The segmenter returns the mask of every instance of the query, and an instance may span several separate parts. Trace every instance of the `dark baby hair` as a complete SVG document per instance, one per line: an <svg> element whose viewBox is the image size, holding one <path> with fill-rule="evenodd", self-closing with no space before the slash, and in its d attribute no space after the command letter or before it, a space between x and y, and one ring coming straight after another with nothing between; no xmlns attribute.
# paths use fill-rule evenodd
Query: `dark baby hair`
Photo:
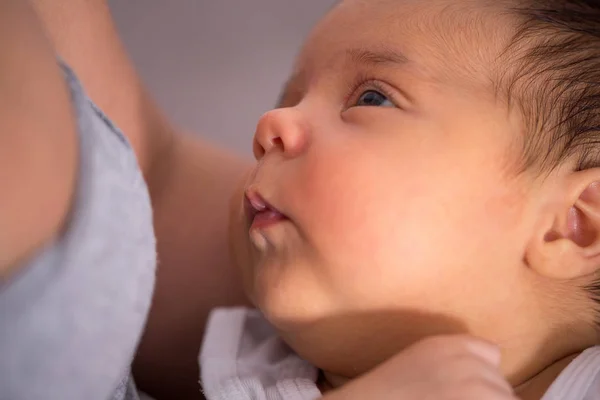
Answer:
<svg viewBox="0 0 600 400"><path fill-rule="evenodd" d="M505 53L512 67L500 75L499 84L505 88L510 107L518 107L524 118L526 130L523 134L524 148L521 169L537 168L541 173L550 171L568 160L574 163L574 171L600 167L600 0L520 0L508 11L518 17L517 30ZM600 273L592 283L585 288L600 310Z"/></svg>
<svg viewBox="0 0 600 400"><path fill-rule="evenodd" d="M521 20L506 52L512 59L514 67L509 70L500 78L510 100L522 111L528 131L525 137L524 167L536 165L540 168L553 168L565 160L575 158L577 170L600 166L600 0L520 0L518 6L510 10Z"/></svg>

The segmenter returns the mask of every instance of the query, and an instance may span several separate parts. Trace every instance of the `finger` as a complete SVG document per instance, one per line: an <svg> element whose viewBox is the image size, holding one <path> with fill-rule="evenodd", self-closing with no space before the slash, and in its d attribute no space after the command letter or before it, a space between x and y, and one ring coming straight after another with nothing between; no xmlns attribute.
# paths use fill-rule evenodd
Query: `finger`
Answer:
<svg viewBox="0 0 600 400"><path fill-rule="evenodd" d="M499 368L501 360L501 353L499 348L490 342L468 335L449 335L445 336L436 336L425 339L416 345L420 352L424 348L439 356L447 356L451 357L463 354L471 354L492 365Z"/></svg>
<svg viewBox="0 0 600 400"><path fill-rule="evenodd" d="M445 390L444 394L441 398L456 400L514 400L518 398L512 393L508 393L505 391L500 389L496 386L485 382L477 381L479 382L467 382L460 385L455 385Z"/></svg>
<svg viewBox="0 0 600 400"><path fill-rule="evenodd" d="M499 367L501 362L501 352L499 347L487 341L473 337L468 339L465 343L470 353L478 357L487 363L495 367Z"/></svg>
<svg viewBox="0 0 600 400"><path fill-rule="evenodd" d="M459 386L471 386L476 387L482 385L495 388L499 392L506 394L512 394L514 391L510 384L501 373L499 369L478 357L470 355L463 355L457 357L448 364L448 368L445 373L445 379L451 381L459 382Z"/></svg>
<svg viewBox="0 0 600 400"><path fill-rule="evenodd" d="M497 392L506 395L514 395L514 389L510 383L497 371L493 371L489 369L485 369L480 371L479 379L486 385L493 389Z"/></svg>

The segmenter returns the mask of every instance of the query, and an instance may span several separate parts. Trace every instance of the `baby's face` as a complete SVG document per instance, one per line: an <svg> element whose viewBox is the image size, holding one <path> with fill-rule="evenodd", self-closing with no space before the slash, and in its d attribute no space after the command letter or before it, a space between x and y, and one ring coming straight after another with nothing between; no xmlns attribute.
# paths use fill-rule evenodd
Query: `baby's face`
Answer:
<svg viewBox="0 0 600 400"><path fill-rule="evenodd" d="M259 162L246 183L247 199L239 199L236 249L251 298L298 352L321 367L349 376L360 373L426 334L467 331L498 341L508 339L516 315L528 306L528 288L521 283L523 253L528 225L528 175L514 173L520 150L520 121L497 100L489 77L493 58L502 50L502 32L493 19L477 23L487 17L485 9L478 16L442 1L348 0L337 7L313 32L301 53L279 109L267 113L258 124L254 148ZM248 203L259 210L265 201L271 207L257 216Z"/></svg>

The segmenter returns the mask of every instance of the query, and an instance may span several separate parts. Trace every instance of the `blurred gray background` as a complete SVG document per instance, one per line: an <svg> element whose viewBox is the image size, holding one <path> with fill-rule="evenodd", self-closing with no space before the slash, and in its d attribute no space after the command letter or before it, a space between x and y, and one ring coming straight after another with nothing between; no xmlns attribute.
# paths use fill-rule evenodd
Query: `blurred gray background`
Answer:
<svg viewBox="0 0 600 400"><path fill-rule="evenodd" d="M241 154L249 155L251 139L258 117L273 106L286 79L303 39L310 29L336 0L108 0L122 38L144 81L161 107L177 125L204 136L217 143Z"/></svg>

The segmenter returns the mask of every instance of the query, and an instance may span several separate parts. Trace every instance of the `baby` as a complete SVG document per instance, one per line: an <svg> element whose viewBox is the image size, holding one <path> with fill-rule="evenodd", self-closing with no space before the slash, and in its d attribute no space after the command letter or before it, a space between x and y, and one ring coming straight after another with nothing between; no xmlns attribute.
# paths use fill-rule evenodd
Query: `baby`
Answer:
<svg viewBox="0 0 600 400"><path fill-rule="evenodd" d="M527 399L600 399L600 334L600 3L596 0L346 0L339 3L314 30L302 50L278 108L261 117L255 135L254 152L258 162L234 208L235 253L244 275L248 294L262 314L237 309L214 313L201 357L204 386L213 390L228 380L225 357L239 357L234 376L276 370L278 377L259 380L261 385L276 385L278 380L302 376L313 396L324 388L340 386L425 337L464 332L497 344L502 352L501 371L520 397ZM223 326L229 326L230 337L223 336ZM274 341L275 332L284 342Z"/></svg>

